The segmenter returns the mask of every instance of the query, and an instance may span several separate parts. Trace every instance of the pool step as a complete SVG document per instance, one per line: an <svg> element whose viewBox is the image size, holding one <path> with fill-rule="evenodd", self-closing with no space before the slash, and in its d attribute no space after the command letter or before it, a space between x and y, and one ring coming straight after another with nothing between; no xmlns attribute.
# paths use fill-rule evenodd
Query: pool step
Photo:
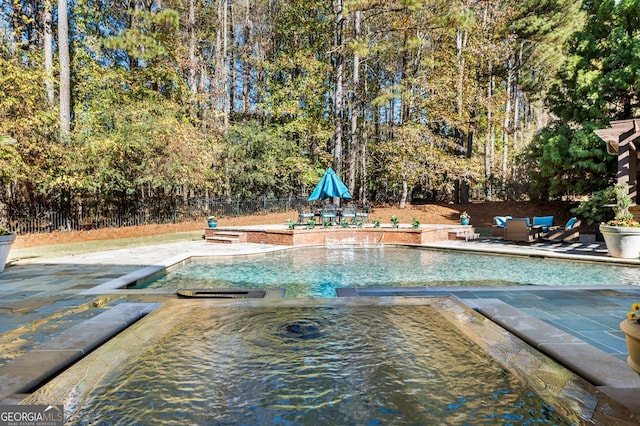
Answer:
<svg viewBox="0 0 640 426"><path fill-rule="evenodd" d="M216 243L223 244L231 244L238 243L247 242L247 234L243 232L227 231L218 231L213 228L206 228L205 231L205 238L206 242Z"/></svg>
<svg viewBox="0 0 640 426"><path fill-rule="evenodd" d="M468 229L457 229L449 232L449 240L462 240L466 241L475 240L480 238L480 234L475 232L475 228L470 228Z"/></svg>

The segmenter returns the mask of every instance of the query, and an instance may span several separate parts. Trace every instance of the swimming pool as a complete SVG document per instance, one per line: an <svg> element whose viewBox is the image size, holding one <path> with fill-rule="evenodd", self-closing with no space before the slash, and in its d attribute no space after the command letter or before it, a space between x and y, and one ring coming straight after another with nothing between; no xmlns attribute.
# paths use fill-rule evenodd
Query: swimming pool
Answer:
<svg viewBox="0 0 640 426"><path fill-rule="evenodd" d="M286 297L335 297L335 289L346 287L446 287L507 286L584 286L637 285L640 281L640 268L544 258L533 258L514 256L479 254L467 252L442 251L409 247L380 246L376 248L348 247L333 248L315 247L273 252L254 256L224 257L193 261L171 271L140 282L132 288L170 288L174 289L189 288L207 289L218 288L286 288Z"/></svg>

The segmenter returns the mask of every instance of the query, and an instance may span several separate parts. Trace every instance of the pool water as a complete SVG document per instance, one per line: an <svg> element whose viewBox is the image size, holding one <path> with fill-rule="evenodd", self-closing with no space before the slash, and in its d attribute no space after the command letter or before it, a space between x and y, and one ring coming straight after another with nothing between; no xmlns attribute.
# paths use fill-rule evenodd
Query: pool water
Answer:
<svg viewBox="0 0 640 426"><path fill-rule="evenodd" d="M170 272L140 283L132 288L195 288L199 289L222 288L286 288L286 297L335 297L335 289L343 287L433 287L513 286L517 285L552 286L637 285L640 281L640 269L636 268L572 261L432 250L408 247L352 248L323 248L317 247L273 252L262 255L225 258L191 262Z"/></svg>
<svg viewBox="0 0 640 426"><path fill-rule="evenodd" d="M459 331L431 306L346 306L256 307L248 309L214 308L189 304L179 321L154 343L136 348L135 361L104 373L93 391L74 404L78 408L67 424L134 424L142 421L147 424L290 425L477 424L568 424L556 411Z"/></svg>

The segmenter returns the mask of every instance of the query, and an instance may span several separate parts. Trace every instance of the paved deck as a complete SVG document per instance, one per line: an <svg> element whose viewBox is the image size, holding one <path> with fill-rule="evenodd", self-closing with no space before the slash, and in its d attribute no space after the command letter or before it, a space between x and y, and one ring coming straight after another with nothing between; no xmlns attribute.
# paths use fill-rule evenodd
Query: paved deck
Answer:
<svg viewBox="0 0 640 426"><path fill-rule="evenodd" d="M161 268L166 266L167 260L192 255L234 255L267 252L284 248L280 246L246 243L227 245L210 244L203 241L187 242L113 250L53 258L20 260L5 269L0 278L0 366L18 358L85 320L95 317L112 306L121 303L162 301L162 295L92 295L90 290L146 268ZM640 301L640 286L605 286L597 288L521 288L429 289L424 295L453 294L474 308L484 300L497 300L564 332L621 360L626 360L626 347L623 335L618 326L632 303ZM489 238L473 241L445 241L425 245L448 250L468 250L485 252L617 263L635 267L640 266L640 260L619 260L608 257L605 245L583 235L581 243L563 244L534 243L530 244L514 244Z"/></svg>

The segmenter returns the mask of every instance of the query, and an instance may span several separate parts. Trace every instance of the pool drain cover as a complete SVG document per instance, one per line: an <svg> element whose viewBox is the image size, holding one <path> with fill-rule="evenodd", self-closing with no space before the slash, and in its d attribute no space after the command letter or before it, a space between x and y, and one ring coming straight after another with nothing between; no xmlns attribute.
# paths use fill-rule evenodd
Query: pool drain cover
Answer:
<svg viewBox="0 0 640 426"><path fill-rule="evenodd" d="M266 291L262 290L249 290L227 289L180 289L176 291L179 297L192 298L221 298L225 299L244 298L264 298Z"/></svg>
<svg viewBox="0 0 640 426"><path fill-rule="evenodd" d="M319 325L313 322L302 320L290 323L283 324L279 327L278 334L279 336L290 339L300 339L304 340L317 338L322 336L323 334Z"/></svg>

